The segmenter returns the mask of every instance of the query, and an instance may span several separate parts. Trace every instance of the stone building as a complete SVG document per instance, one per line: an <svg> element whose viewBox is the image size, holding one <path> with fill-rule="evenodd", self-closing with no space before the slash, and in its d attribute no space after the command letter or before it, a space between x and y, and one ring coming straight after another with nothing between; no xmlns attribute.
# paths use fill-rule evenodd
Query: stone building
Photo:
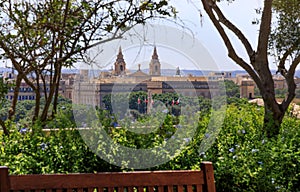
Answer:
<svg viewBox="0 0 300 192"><path fill-rule="evenodd" d="M151 61L149 65L149 75L152 76L160 76L161 74L161 66L160 61L159 61L156 47L154 47L154 50Z"/></svg>
<svg viewBox="0 0 300 192"><path fill-rule="evenodd" d="M151 60L149 64L149 75L141 70L139 64L137 71L130 73L126 67L126 63L123 57L122 49L120 48L112 71L101 72L98 78L88 78L87 72L81 72L75 79L74 88L72 93L73 97L72 99L73 103L96 105L101 106L104 96L109 94L124 93L128 93L136 91L143 91L147 92L149 97L153 94L167 93L174 92L187 96L203 96L208 98L212 96L217 95L219 91L218 80L209 80L205 77L201 76L181 76L178 67L174 76L161 76L161 64L158 57L157 49L155 46L154 48Z"/></svg>
<svg viewBox="0 0 300 192"><path fill-rule="evenodd" d="M240 97L243 98L253 99L254 98L254 94L255 84L253 80L251 79L244 79L241 81L240 88Z"/></svg>
<svg viewBox="0 0 300 192"><path fill-rule="evenodd" d="M61 96L66 97L64 98L72 99L73 87L73 86L75 79L75 75L77 74L65 74L63 73L61 77L59 88L59 92Z"/></svg>
<svg viewBox="0 0 300 192"><path fill-rule="evenodd" d="M59 87L59 94L66 98L71 99L72 99L73 86L75 74L62 74ZM18 100L35 100L36 98L36 94L32 88L23 80L22 80L20 85L18 97ZM45 78L46 86L41 86L40 92L42 96L46 93L47 94L49 93L50 89L49 77L47 75ZM13 72L7 72L3 74L3 77L9 79L7 80L12 81L16 80L16 74ZM6 96L6 99L11 100L13 99L15 90L13 89L15 88L11 88ZM43 84L42 80L41 80L40 84ZM32 81L34 82L33 78Z"/></svg>

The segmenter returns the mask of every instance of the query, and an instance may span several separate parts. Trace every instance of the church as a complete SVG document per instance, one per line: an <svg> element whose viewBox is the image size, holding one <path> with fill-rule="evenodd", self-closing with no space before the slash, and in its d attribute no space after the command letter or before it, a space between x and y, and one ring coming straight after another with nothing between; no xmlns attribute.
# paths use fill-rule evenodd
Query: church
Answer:
<svg viewBox="0 0 300 192"><path fill-rule="evenodd" d="M101 106L104 96L109 94L124 93L128 93L138 91L146 91L150 99L153 94L172 93L176 92L178 94L186 96L202 96L208 98L218 93L218 80L208 81L207 77L187 75L187 76L180 75L180 71L178 67L173 76L163 76L161 70L161 64L159 60L157 48L153 47L153 52L149 64L149 74L146 73L141 70L141 65L138 63L138 69L132 73L127 69L121 47L120 47L114 63L114 68L109 71L101 71L98 78L89 78L88 74L89 74L88 70L81 70L79 75L75 79L73 90L73 97L72 99L73 103L82 104L87 104Z"/></svg>
<svg viewBox="0 0 300 192"><path fill-rule="evenodd" d="M138 63L138 70L134 72L130 72L127 68L126 66L126 62L125 62L121 47L120 46L117 56L115 63L114 62L114 67L111 71L107 72L101 72L99 78L105 80L114 82L119 80L122 82L126 81L126 82L130 81L131 82L136 82L140 80L150 80L152 76L153 77L157 77L161 76L161 65L158 56L156 47L154 47L152 58L149 64L149 74L142 72L140 63L139 65Z"/></svg>

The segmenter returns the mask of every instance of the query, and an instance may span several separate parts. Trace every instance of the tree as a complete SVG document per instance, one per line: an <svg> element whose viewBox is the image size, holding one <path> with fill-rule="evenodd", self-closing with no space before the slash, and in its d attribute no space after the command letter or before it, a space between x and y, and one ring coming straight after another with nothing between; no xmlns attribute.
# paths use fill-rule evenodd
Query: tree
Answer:
<svg viewBox="0 0 300 192"><path fill-rule="evenodd" d="M15 113L16 106L20 85L23 80L33 89L36 95L35 109L33 121L40 119L43 123L49 118L48 114L52 104L51 116L53 117L57 110L57 104L62 67L72 67L75 61L85 61L88 59L85 55L86 51L93 47L106 42L121 38L123 34L135 25L144 23L151 18L169 16L175 14L175 10L170 6L166 0L153 1L147 0L142 2L129 0L110 0L96 1L74 0L55 0L17 1L5 0L0 2L0 50L3 52L2 57L11 61L13 68L17 71L17 75L11 109L8 116L11 120ZM40 101L43 96L45 100L45 106L40 109Z"/></svg>
<svg viewBox="0 0 300 192"><path fill-rule="evenodd" d="M240 95L240 89L238 85L231 80L224 80L225 85L226 89L226 96L229 97L238 97L239 99Z"/></svg>
<svg viewBox="0 0 300 192"><path fill-rule="evenodd" d="M12 86L12 83L10 82L0 74L0 106L2 109L5 105L6 101L7 101L5 97L9 90ZM0 120L0 124L3 128L3 130L4 134L8 134L8 131L6 127L4 119L3 120L1 116Z"/></svg>
<svg viewBox="0 0 300 192"><path fill-rule="evenodd" d="M229 20L227 19L218 5L219 1L213 0L201 0L204 9L223 40L228 52L228 56L236 63L242 67L252 77L256 84L264 101L264 107L265 111L264 118L264 131L268 137L273 137L279 134L281 124L286 111L295 96L296 85L294 81L294 76L296 68L300 62L299 45L300 47L299 18L299 0L292 1L288 0L281 1L265 0L261 14L257 46L255 50L249 41L240 29ZM269 65L269 58L270 46L277 49L278 57L278 71L286 80L288 87L288 91L284 100L280 103L276 101L274 87L274 83ZM248 61L239 56L234 48L225 28L231 32L239 39L246 51L248 56ZM278 24L272 25L273 14L274 10L279 15L278 20ZM290 62L286 61L290 57ZM291 7L295 7L291 11ZM285 36L285 38L280 37Z"/></svg>

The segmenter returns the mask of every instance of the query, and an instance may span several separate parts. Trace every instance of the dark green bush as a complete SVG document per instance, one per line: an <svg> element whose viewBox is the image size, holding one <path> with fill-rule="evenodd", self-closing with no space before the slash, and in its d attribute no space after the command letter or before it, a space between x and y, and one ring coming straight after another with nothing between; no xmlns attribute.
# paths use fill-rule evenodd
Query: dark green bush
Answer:
<svg viewBox="0 0 300 192"><path fill-rule="evenodd" d="M213 145L205 152L199 153L199 147L204 137L208 137L205 132L210 119L210 113L201 113L201 119L198 124L196 136L190 139L189 144L183 149L179 155L167 163L151 168L151 170L162 169L199 169L201 160L212 161L214 166L217 191L300 191L300 137L299 120L292 117L286 116L282 125L281 131L277 138L268 139L262 134L263 108L243 102L228 104L225 121ZM79 131L62 129L48 133L42 132L39 126L28 128L11 123L10 128L11 132L10 136L0 135L0 164L9 166L10 172L15 174L44 173L87 172L110 171L118 171L123 170L106 162L92 152L82 139ZM111 137L117 142L123 145L139 148L149 148L169 137L177 129L172 126L172 122L178 124L179 119L169 114L164 126L169 131L160 130L156 133L162 136L155 139L149 135L137 136L123 129L109 128L112 120L103 121ZM61 115L56 118L56 125L62 126L66 125L71 126L75 124L71 122L67 112L62 111L65 116ZM110 118L105 111L101 111L100 116Z"/></svg>

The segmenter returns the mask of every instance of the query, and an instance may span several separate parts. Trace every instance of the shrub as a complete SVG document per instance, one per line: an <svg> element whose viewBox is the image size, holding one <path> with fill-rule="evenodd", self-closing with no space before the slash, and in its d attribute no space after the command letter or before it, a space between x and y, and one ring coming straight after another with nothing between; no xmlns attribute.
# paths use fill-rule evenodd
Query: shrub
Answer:
<svg viewBox="0 0 300 192"><path fill-rule="evenodd" d="M166 163L150 169L150 170L163 169L199 169L201 161L212 161L214 166L217 191L300 191L300 137L299 120L291 117L286 116L282 124L281 131L277 138L268 139L262 134L263 118L263 108L244 102L234 103L227 106L227 113L220 132L212 146L205 152L199 154L199 147L204 137L210 137L205 134L210 118L209 110L201 114L199 123L197 125L197 133L193 138L189 138L187 145L178 156ZM11 136L0 135L0 164L9 166L10 172L16 174L45 173L87 172L110 171L121 171L122 168L111 165L94 154L84 142L79 132L75 130L66 130L52 131L48 134L43 133L38 124L31 128L20 127L16 124L10 123ZM181 121L183 117L178 118L169 114L163 125L169 130L161 130L157 132L161 137L154 138L153 134L138 136L125 129L110 128L113 119L106 119L107 113L103 110L100 115L109 135L117 142L128 147L145 148L150 148L164 140L172 137L173 132L177 130L172 124L176 124ZM58 125L73 125L69 120L68 115L56 117ZM117 154L119 149L114 149Z"/></svg>

